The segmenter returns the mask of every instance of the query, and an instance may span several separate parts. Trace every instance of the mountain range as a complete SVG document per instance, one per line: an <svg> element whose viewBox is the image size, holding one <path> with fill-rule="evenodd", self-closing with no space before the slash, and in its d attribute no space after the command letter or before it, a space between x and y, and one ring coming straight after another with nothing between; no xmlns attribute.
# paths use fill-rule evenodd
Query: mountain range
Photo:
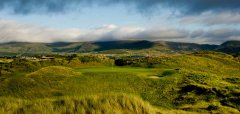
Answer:
<svg viewBox="0 0 240 114"><path fill-rule="evenodd" d="M84 53L88 52L105 53L113 54L116 53L137 52L148 52L169 53L177 53L192 52L204 50L218 51L230 54L240 54L240 41L227 41L223 43L220 45L200 44L190 43L172 42L164 41L148 41L142 40L144 41L116 41L94 42L66 42L44 43L38 43L18 42L14 42L4 43L0 44L0 56L8 56L20 54L31 53L39 53L37 54L44 53Z"/></svg>

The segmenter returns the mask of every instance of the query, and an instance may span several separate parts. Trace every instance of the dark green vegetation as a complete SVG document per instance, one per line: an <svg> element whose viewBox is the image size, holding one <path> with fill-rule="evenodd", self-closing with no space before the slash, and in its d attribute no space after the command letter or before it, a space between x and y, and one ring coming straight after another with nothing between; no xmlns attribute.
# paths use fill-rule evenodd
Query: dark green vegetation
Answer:
<svg viewBox="0 0 240 114"><path fill-rule="evenodd" d="M0 93L0 113L41 113L45 114L64 113L90 113L97 114L106 113L110 114L115 113L141 113L145 114L162 113L227 113L240 113L240 63L238 57L218 52L201 51L190 54L173 55L169 56L147 57L113 57L109 58L103 55L85 55L57 56L53 59L22 59L18 58L10 59L5 58L1 60Z"/></svg>
<svg viewBox="0 0 240 114"><path fill-rule="evenodd" d="M209 50L218 51L231 54L236 53L234 54L239 54L240 50L240 41L230 41L226 42L221 45L196 44L192 43L182 43L172 42L158 41L154 42L146 41L110 41L106 42L81 42L69 43L65 42L49 43L36 43L12 42L8 43L0 44L0 56L14 56L19 55L34 54L38 53L38 54L61 53L88 53L90 52L106 54L138 54L145 55L150 53L153 54L166 54L181 53L185 53L194 52L202 50Z"/></svg>
<svg viewBox="0 0 240 114"><path fill-rule="evenodd" d="M235 52L235 55L240 55L240 41L228 41L222 44L222 45L217 48L217 50L222 52L234 54Z"/></svg>

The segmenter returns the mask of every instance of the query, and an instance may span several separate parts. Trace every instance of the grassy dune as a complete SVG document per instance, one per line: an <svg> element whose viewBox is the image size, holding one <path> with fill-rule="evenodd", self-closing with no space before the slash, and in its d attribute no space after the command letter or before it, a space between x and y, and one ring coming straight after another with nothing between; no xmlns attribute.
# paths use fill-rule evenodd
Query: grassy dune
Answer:
<svg viewBox="0 0 240 114"><path fill-rule="evenodd" d="M159 112L168 114L169 113L239 113L240 107L239 99L240 91L240 63L236 61L233 57L225 54L217 53L195 53L197 54L182 55L167 57L163 57L156 66L155 68L124 67L108 66L81 66L72 68L59 66L55 66L45 67L36 71L18 76L2 77L0 81L0 113L30 113L34 112L43 113L125 113L151 113Z"/></svg>

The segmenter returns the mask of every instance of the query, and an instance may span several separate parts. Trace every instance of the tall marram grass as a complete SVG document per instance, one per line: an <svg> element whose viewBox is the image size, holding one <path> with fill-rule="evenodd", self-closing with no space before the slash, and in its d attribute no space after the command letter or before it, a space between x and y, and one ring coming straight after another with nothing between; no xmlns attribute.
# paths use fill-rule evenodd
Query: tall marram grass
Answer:
<svg viewBox="0 0 240 114"><path fill-rule="evenodd" d="M140 98L134 96L121 94L122 95L113 94L111 95L100 95L96 96L78 97L73 97L67 96L69 97L53 98L49 98L34 100L27 100L12 98L0 98L0 113L3 114L15 114L13 113L22 114L154 114L157 112L156 111L149 103L145 102Z"/></svg>

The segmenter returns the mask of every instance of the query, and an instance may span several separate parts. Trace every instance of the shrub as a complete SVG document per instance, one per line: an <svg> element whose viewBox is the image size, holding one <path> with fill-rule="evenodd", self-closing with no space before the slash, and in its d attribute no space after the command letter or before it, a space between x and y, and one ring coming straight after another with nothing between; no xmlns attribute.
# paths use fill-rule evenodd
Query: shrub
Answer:
<svg viewBox="0 0 240 114"><path fill-rule="evenodd" d="M176 72L177 71L171 69L169 70L164 70L162 74L162 76L167 76L175 74Z"/></svg>

